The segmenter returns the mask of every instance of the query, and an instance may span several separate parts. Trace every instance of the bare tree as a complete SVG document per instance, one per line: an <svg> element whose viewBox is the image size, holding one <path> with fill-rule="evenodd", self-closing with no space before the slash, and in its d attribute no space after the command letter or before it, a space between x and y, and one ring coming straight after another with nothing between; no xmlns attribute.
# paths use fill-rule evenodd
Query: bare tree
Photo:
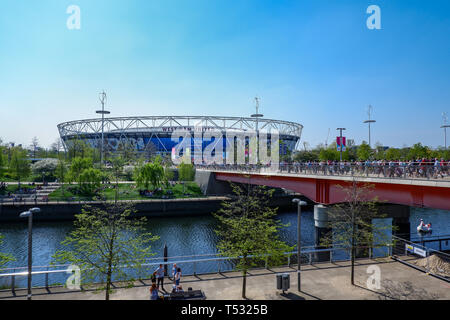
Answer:
<svg viewBox="0 0 450 320"><path fill-rule="evenodd" d="M377 224L373 224L373 219L386 217L379 212L376 206L377 202L377 198L372 195L372 191L373 185L357 183L354 179L351 185L346 187L341 187L345 197L345 203L337 204L330 208L329 215L329 222L332 230L322 239L322 245L329 247L335 245L341 246L347 249L350 255L351 261L351 284L354 285L354 266L358 248L365 247L372 247L375 239L379 247L383 246L390 241L390 237L386 236L386 231L394 229L394 227Z"/></svg>

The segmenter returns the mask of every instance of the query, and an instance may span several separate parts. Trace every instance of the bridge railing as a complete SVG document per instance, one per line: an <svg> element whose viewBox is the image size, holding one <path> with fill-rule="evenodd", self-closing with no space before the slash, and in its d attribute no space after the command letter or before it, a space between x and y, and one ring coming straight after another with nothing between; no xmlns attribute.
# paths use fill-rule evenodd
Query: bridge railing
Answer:
<svg viewBox="0 0 450 320"><path fill-rule="evenodd" d="M318 163L313 162L309 163L282 163L276 166L266 165L251 165L247 164L237 165L196 165L196 169L237 172L268 173L281 173L305 175L337 176L358 177L370 177L400 179L418 179L425 180L436 179L442 181L450 181L450 165L448 162L438 165L433 162L390 162L380 163L346 162L332 163L320 162Z"/></svg>

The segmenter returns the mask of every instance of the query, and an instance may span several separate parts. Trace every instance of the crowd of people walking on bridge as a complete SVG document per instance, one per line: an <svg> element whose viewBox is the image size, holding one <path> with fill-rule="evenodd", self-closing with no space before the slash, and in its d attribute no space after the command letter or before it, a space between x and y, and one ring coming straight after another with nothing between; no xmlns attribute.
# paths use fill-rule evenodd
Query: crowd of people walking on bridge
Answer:
<svg viewBox="0 0 450 320"><path fill-rule="evenodd" d="M289 162L285 161L281 161L278 168L279 172L306 174L329 175L348 175L371 176L391 178L410 178L443 179L449 176L450 172L450 161L443 158L439 159L438 158L430 159L422 158L420 159L406 161L402 160L390 160L340 161L329 160L313 161L295 161ZM220 165L214 164L212 165L197 165L198 168L221 170L244 171L260 171L272 167L271 164L261 165L252 165L248 164L236 165Z"/></svg>

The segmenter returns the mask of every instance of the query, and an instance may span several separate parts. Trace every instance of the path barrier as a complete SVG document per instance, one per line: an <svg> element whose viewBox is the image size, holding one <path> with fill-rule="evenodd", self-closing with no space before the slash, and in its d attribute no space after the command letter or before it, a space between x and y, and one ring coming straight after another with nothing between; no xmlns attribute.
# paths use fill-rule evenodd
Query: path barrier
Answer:
<svg viewBox="0 0 450 320"><path fill-rule="evenodd" d="M227 272L233 271L236 262L236 258L230 257L223 257L216 253L208 254L185 256L176 256L168 257L165 262L163 257L158 257L150 258L138 268L132 269L127 274L133 279L149 279L154 270L161 264L168 265L169 273L173 264L176 263L182 270L183 275L200 275ZM67 280L72 273L68 271L69 264L57 264L46 266L32 266L33 288L44 288L48 290L52 287L59 286L64 286ZM350 260L347 248L339 247L320 249L315 249L313 245L307 247L302 247L301 260L302 265L322 263L330 263ZM0 291L10 290L14 296L16 290L26 288L26 281L28 274L27 267L14 267L0 269ZM282 264L275 267L293 267L297 265L297 251L284 253L284 259ZM269 256L259 257L256 269L268 269L269 265L268 260ZM367 250L368 254L363 257L359 256L359 259L375 258L374 253L375 248L366 246L359 247ZM318 260L316 254L325 252L329 252L329 261ZM386 248L385 253L381 256L389 256L391 253L391 244L386 245L379 245L378 248ZM248 255L248 259L257 258L253 255ZM130 267L124 267L124 269L130 269Z"/></svg>
<svg viewBox="0 0 450 320"><path fill-rule="evenodd" d="M446 281L450 283L450 254L437 250L431 248L416 242L410 241L396 236L392 236L393 240L392 253L392 258L397 261Z"/></svg>

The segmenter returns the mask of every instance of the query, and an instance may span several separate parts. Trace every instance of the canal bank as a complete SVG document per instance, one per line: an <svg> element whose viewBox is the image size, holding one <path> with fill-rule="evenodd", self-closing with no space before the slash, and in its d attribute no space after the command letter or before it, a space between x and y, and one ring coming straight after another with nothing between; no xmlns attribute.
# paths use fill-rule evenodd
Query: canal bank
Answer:
<svg viewBox="0 0 450 320"><path fill-rule="evenodd" d="M132 203L136 210L135 217L169 217L206 215L216 212L220 209L222 202L229 199L227 196L209 196L202 198L164 199L138 200L127 200L118 202ZM75 215L81 212L82 208L87 205L95 207L103 206L103 202L99 201L89 201L87 202L50 202L7 203L0 205L0 223L13 222L18 222L23 220L19 218L20 213L28 210L34 207L39 207L42 211L33 217L33 221L41 221L45 222L58 221L71 221L75 219ZM292 200L295 195L280 195L272 198L271 207L278 207L280 211L288 211L293 209Z"/></svg>

